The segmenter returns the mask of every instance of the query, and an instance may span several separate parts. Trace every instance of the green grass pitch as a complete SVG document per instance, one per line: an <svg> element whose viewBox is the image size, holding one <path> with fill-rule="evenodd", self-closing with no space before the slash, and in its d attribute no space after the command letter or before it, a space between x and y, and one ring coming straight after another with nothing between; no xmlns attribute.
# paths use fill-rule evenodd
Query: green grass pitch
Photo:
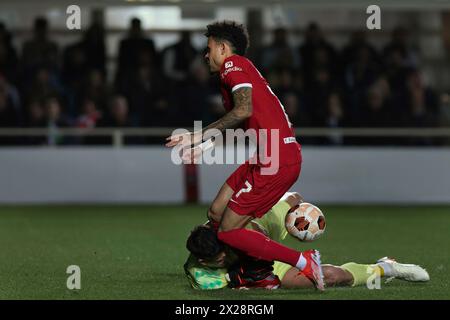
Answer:
<svg viewBox="0 0 450 320"><path fill-rule="evenodd" d="M206 206L4 206L0 207L0 299L258 299L450 299L450 207L438 206L397 207L387 206L321 206L327 218L327 230L322 238L313 243L303 244L293 239L286 241L288 245L299 249L316 248L321 250L323 263L342 264L350 261L370 263L383 256L392 256L403 262L422 264L429 272L432 280L427 283L409 283L396 280L388 284L382 283L381 290L370 290L365 287L353 288L330 288L322 293L312 290L266 290L236 291L228 289L212 291L193 291L185 279L182 266L187 255L185 240L193 226L205 222ZM81 269L81 290L68 290L66 286L67 277L66 270L69 265L78 265Z"/></svg>

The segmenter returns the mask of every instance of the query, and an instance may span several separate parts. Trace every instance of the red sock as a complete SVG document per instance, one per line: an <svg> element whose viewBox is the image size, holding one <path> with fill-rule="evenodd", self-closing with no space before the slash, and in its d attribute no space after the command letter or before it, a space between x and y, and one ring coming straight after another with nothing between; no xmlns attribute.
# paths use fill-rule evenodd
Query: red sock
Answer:
<svg viewBox="0 0 450 320"><path fill-rule="evenodd" d="M278 243L272 240L261 233L253 230L243 229L236 229L229 231L224 231L218 232L218 239L232 247L241 251L248 255L258 259L269 261L273 261L275 260L283 262L295 267L299 260L301 253Z"/></svg>

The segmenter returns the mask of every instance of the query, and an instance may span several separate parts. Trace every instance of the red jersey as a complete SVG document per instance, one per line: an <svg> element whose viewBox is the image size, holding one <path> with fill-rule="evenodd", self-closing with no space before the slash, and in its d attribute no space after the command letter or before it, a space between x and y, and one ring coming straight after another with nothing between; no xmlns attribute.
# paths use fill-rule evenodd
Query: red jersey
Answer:
<svg viewBox="0 0 450 320"><path fill-rule="evenodd" d="M239 55L234 55L225 59L220 71L221 91L225 110L230 111L234 106L232 93L236 90L243 87L252 87L252 116L245 121L245 129L255 129L257 133L262 129L267 129L267 142L260 143L262 139L258 138L258 147L263 147L267 149L262 154L266 153L269 157L273 157L271 145L273 144L277 146L279 151L279 166L301 163L300 144L296 141L294 131L292 126L281 102L273 92L265 79L256 68L251 61L244 57ZM272 141L273 132L270 129L278 129L278 141ZM258 160L259 165L265 165L265 163L261 164Z"/></svg>

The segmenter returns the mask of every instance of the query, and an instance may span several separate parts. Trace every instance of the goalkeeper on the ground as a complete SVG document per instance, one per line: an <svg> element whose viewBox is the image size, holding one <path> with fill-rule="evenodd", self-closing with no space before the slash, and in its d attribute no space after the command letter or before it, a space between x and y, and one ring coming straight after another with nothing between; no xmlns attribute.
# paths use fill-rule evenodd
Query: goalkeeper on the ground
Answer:
<svg viewBox="0 0 450 320"><path fill-rule="evenodd" d="M286 288L314 288L313 283L296 268L284 263L278 262L273 263L248 257L233 251L218 240L216 232L206 223L196 227L191 233L187 241L187 248L191 253L184 266L185 273L192 287L196 289L218 289L226 287L239 288L258 288L275 289L279 287ZM377 277L390 279L395 278L410 281L429 281L429 274L419 266L411 264L402 264L388 258L381 258L374 264L362 264L351 262L339 266L329 265L322 265L324 281L327 287L338 286L360 286L372 281ZM298 205L302 200L301 196L297 193L287 193L270 211L261 218L251 221L247 227L263 233L270 238L278 242L284 240L288 234L285 225L285 218L287 213Z"/></svg>

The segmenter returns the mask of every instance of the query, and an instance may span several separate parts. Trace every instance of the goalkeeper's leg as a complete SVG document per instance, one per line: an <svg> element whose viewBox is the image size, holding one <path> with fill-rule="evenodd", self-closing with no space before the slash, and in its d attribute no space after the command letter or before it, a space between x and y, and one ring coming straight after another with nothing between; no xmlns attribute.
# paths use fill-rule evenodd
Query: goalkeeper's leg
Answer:
<svg viewBox="0 0 450 320"><path fill-rule="evenodd" d="M313 288L314 286L312 282L300 272L299 274L299 269L290 266L286 264L281 264L276 261L274 273L281 278L281 288ZM330 265L322 265L323 272L325 285L326 287L341 286L349 286L353 284L354 279L352 274L348 271L342 268L336 266Z"/></svg>
<svg viewBox="0 0 450 320"><path fill-rule="evenodd" d="M345 264L341 266L326 265L322 265L325 287L342 286L363 286L367 285L368 280L376 276L383 278L395 278L410 281L421 282L429 280L429 276L426 270L417 265L411 264L402 264L386 258L382 258L375 264L362 264L351 262ZM299 270L288 265L277 262L274 266L274 273L282 280L281 284L282 288L309 288L314 286L311 281L300 273Z"/></svg>

